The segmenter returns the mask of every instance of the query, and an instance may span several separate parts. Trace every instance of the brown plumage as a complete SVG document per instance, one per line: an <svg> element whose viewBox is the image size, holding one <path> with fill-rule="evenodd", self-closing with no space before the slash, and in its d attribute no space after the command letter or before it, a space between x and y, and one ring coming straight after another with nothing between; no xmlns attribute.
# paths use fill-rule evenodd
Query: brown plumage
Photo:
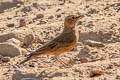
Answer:
<svg viewBox="0 0 120 80"><path fill-rule="evenodd" d="M75 27L79 19L80 19L84 16L80 16L70 15L71 16L67 16L65 19L64 24L64 29L62 33L57 37L47 44L33 52L29 54L27 58L19 64L22 64L28 61L37 57L38 56L47 54L50 55L48 54L52 55L55 55L56 60L65 66L67 66L67 64L58 57L60 54L70 50L74 48L78 40L78 33L76 29L75 28L77 27Z"/></svg>

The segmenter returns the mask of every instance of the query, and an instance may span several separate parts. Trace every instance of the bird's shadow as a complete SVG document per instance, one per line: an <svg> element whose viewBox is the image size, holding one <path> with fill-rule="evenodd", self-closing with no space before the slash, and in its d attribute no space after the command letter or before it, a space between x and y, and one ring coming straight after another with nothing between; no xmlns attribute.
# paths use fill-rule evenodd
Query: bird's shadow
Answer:
<svg viewBox="0 0 120 80"><path fill-rule="evenodd" d="M46 78L50 79L54 77L58 77L62 76L62 73L58 72L55 72L53 71L54 74L51 75L51 71L50 73L46 73L46 70L41 71L39 75L38 75L35 73L22 73L21 71L17 70L16 70L12 77L12 80L44 80L42 79Z"/></svg>
<svg viewBox="0 0 120 80"><path fill-rule="evenodd" d="M17 4L22 4L24 3L18 0L14 0L11 2L1 2L0 5L0 13L3 13L4 11L4 10L12 8L17 6Z"/></svg>

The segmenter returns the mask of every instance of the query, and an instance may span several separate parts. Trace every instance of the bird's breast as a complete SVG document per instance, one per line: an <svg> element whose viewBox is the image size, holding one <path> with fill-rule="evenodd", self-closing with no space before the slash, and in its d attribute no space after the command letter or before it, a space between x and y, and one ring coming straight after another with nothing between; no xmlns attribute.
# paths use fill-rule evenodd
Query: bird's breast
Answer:
<svg viewBox="0 0 120 80"><path fill-rule="evenodd" d="M51 54L55 54L56 55L57 54L58 55L65 52L72 50L75 46L78 40L78 34L76 33L72 36L70 37L73 38L69 43L70 38L69 40L68 38L68 43L65 43L65 44L69 46L64 46L64 43L62 44L63 46L62 47L57 49L57 50L52 52Z"/></svg>

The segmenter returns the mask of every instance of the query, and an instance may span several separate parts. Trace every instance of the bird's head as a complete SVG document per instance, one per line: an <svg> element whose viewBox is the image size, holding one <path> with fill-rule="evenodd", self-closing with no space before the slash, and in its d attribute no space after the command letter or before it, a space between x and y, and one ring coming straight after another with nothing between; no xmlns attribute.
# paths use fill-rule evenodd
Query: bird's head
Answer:
<svg viewBox="0 0 120 80"><path fill-rule="evenodd" d="M78 21L84 17L83 15L78 16L74 15L70 15L66 17L64 23L64 25L65 27L74 28Z"/></svg>

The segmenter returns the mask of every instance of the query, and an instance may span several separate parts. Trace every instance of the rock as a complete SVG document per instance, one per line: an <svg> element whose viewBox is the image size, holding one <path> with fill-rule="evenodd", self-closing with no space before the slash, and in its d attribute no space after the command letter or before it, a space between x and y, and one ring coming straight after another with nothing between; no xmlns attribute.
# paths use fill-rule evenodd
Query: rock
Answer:
<svg viewBox="0 0 120 80"><path fill-rule="evenodd" d="M4 42L11 38L16 38L17 39L14 33L4 33L6 34L2 33L4 34L0 34L0 43Z"/></svg>
<svg viewBox="0 0 120 80"><path fill-rule="evenodd" d="M90 77L94 77L99 76L104 74L104 72L99 70L94 70L90 72Z"/></svg>
<svg viewBox="0 0 120 80"><path fill-rule="evenodd" d="M10 60L10 58L6 57L4 57L0 59L0 61L5 62L9 62Z"/></svg>
<svg viewBox="0 0 120 80"><path fill-rule="evenodd" d="M32 7L38 8L39 6L37 2L36 2L32 4L34 6Z"/></svg>
<svg viewBox="0 0 120 80"><path fill-rule="evenodd" d="M35 67L35 64L31 63L33 64L29 64L29 67Z"/></svg>
<svg viewBox="0 0 120 80"><path fill-rule="evenodd" d="M20 40L13 38L10 39L6 41L9 43L12 43L17 45L18 46L22 45L21 44Z"/></svg>
<svg viewBox="0 0 120 80"><path fill-rule="evenodd" d="M26 23L25 19L21 19L19 23L20 28L21 27L26 26Z"/></svg>
<svg viewBox="0 0 120 80"><path fill-rule="evenodd" d="M82 23L84 22L80 21L79 20L78 25L82 25Z"/></svg>
<svg viewBox="0 0 120 80"><path fill-rule="evenodd" d="M58 5L64 5L66 2L66 0L62 0L63 2ZM70 1L69 0L69 2L70 2Z"/></svg>
<svg viewBox="0 0 120 80"><path fill-rule="evenodd" d="M0 55L5 56L13 57L17 56L21 54L21 49L20 51L19 47L12 43L4 42L5 43L0 43Z"/></svg>
<svg viewBox="0 0 120 80"><path fill-rule="evenodd" d="M49 16L48 19L50 19L55 18L53 16Z"/></svg>
<svg viewBox="0 0 120 80"><path fill-rule="evenodd" d="M56 14L57 18L58 18L62 17L61 16L59 13L57 16Z"/></svg>
<svg viewBox="0 0 120 80"><path fill-rule="evenodd" d="M58 12L62 9L59 8L55 11Z"/></svg>
<svg viewBox="0 0 120 80"><path fill-rule="evenodd" d="M26 35L24 39L24 44L27 45L28 45L34 42L35 40L35 36L32 34L28 34L30 35Z"/></svg>
<svg viewBox="0 0 120 80"><path fill-rule="evenodd" d="M92 47L104 47L105 45L101 42L94 41L90 40L86 40L84 43L87 45L91 46Z"/></svg>
<svg viewBox="0 0 120 80"><path fill-rule="evenodd" d="M21 44L20 42L21 46L25 44L27 44L27 45L32 43L35 39L33 32L31 29L25 29L23 30L17 30L13 32L7 33L3 34L5 33L1 34L0 35L0 43L4 42L12 38L19 40L20 40ZM14 40L13 41L14 43Z"/></svg>
<svg viewBox="0 0 120 80"><path fill-rule="evenodd" d="M17 8L21 7L21 4L17 4Z"/></svg>
<svg viewBox="0 0 120 80"><path fill-rule="evenodd" d="M114 35L115 33L115 32L111 30L111 31L108 32L109 35Z"/></svg>
<svg viewBox="0 0 120 80"><path fill-rule="evenodd" d="M120 75L116 75L116 80L120 80Z"/></svg>
<svg viewBox="0 0 120 80"><path fill-rule="evenodd" d="M13 18L11 17L7 17L8 20L11 20Z"/></svg>
<svg viewBox="0 0 120 80"><path fill-rule="evenodd" d="M14 23L10 23L12 24L7 24L8 27L14 27Z"/></svg>
<svg viewBox="0 0 120 80"><path fill-rule="evenodd" d="M20 39L17 39L21 41L23 45L28 45L31 44L32 42L34 42L35 39L35 36L33 32L31 29L21 30L20 31L16 31L15 34L18 34L16 35L17 37L20 38ZM20 40L20 39L22 39ZM21 40L22 40L22 41Z"/></svg>
<svg viewBox="0 0 120 80"><path fill-rule="evenodd" d="M88 46L84 46L83 50L82 48L81 51L83 53L87 54L91 51L90 50Z"/></svg>
<svg viewBox="0 0 120 80"><path fill-rule="evenodd" d="M80 62L83 63L87 63L88 61L88 59L86 58L80 58Z"/></svg>
<svg viewBox="0 0 120 80"><path fill-rule="evenodd" d="M89 23L85 25L85 27L89 27L89 28L95 25L91 24L93 23Z"/></svg>
<svg viewBox="0 0 120 80"><path fill-rule="evenodd" d="M44 15L42 14L37 14L36 17L37 18L39 19L44 17Z"/></svg>
<svg viewBox="0 0 120 80"><path fill-rule="evenodd" d="M32 9L31 6L25 6L20 10L25 13L25 12L29 12L33 10Z"/></svg>

